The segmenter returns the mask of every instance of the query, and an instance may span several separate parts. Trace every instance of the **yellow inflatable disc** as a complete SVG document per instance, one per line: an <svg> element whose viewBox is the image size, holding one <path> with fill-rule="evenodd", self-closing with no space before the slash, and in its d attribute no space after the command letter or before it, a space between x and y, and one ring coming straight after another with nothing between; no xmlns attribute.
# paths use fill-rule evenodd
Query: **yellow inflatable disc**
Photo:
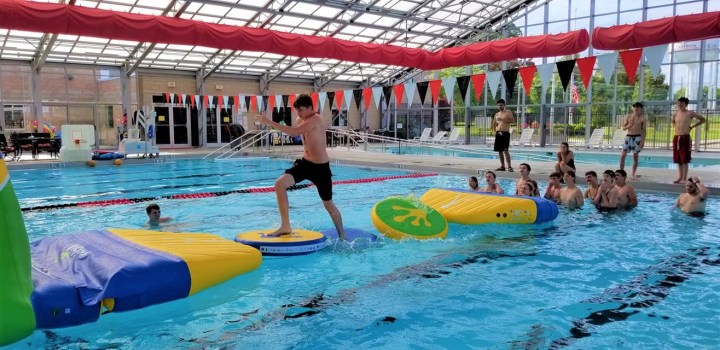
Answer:
<svg viewBox="0 0 720 350"><path fill-rule="evenodd" d="M268 236L267 234L271 233L275 230L257 230L244 232L239 234L235 237L235 241L244 244L251 246L259 250L263 255L286 256L310 254L319 250L323 249L326 245L327 238L321 232L298 229L294 229L292 233L279 236Z"/></svg>
<svg viewBox="0 0 720 350"><path fill-rule="evenodd" d="M380 232L390 238L397 239L411 238L420 239L445 238L448 231L448 225L446 219L435 210L414 200L402 197L391 197L378 202L373 208L371 214L373 224Z"/></svg>

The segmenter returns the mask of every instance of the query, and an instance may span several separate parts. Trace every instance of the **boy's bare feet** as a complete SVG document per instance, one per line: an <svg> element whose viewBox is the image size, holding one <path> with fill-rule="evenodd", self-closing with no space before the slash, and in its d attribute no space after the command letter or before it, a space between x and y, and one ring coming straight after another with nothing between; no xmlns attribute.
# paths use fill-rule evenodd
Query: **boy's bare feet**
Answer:
<svg viewBox="0 0 720 350"><path fill-rule="evenodd" d="M265 236L274 237L279 237L279 236L292 234L292 228L290 227L281 227L279 228L273 232L265 234Z"/></svg>

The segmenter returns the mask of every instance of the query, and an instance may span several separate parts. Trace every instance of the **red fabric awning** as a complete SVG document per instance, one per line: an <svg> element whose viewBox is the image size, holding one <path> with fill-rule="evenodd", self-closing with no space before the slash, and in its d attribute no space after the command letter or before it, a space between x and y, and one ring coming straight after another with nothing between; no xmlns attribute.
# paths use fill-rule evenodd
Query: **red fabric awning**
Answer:
<svg viewBox="0 0 720 350"><path fill-rule="evenodd" d="M361 63L393 65L428 70L525 58L560 56L574 54L585 50L589 44L589 34L585 29L561 34L512 38L443 49L436 52L390 45L371 44L318 36L302 35L262 29L208 23L180 18L126 13L71 5L15 0L0 0L0 28L49 33L76 35L143 42L201 46L223 49L264 52L303 57L328 58Z"/></svg>
<svg viewBox="0 0 720 350"><path fill-rule="evenodd" d="M709 12L707 13L677 16L632 24L607 27L601 27L593 29L592 42L594 48L605 50L621 50L646 47L684 41L706 39L720 36L720 12Z"/></svg>

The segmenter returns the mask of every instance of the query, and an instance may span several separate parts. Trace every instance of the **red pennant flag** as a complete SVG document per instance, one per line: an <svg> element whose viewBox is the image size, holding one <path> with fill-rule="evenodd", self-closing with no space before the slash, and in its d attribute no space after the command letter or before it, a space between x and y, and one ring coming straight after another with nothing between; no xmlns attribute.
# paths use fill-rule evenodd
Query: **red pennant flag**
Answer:
<svg viewBox="0 0 720 350"><path fill-rule="evenodd" d="M209 97L208 95L204 95L203 98L203 107L205 108L209 108Z"/></svg>
<svg viewBox="0 0 720 350"><path fill-rule="evenodd" d="M586 90L588 89L597 57L595 56L589 57L576 59L576 65L579 71L584 85Z"/></svg>
<svg viewBox="0 0 720 350"><path fill-rule="evenodd" d="M519 68L519 73L522 79L522 82L527 96L530 96L531 89L533 80L537 69L535 65Z"/></svg>
<svg viewBox="0 0 720 350"><path fill-rule="evenodd" d="M431 80L433 81L429 81L429 86L431 91L432 103L434 106L439 96L440 90L440 89L442 82L441 80Z"/></svg>
<svg viewBox="0 0 720 350"><path fill-rule="evenodd" d="M218 106L221 110L223 107L223 96L216 96L216 97L218 101Z"/></svg>
<svg viewBox="0 0 720 350"><path fill-rule="evenodd" d="M190 104L193 109L195 106L196 101L195 100L195 95L189 95L190 100Z"/></svg>
<svg viewBox="0 0 720 350"><path fill-rule="evenodd" d="M395 95L396 101L396 105L400 105L402 101L405 88L404 89L404 84L401 83L393 86L393 90Z"/></svg>
<svg viewBox="0 0 720 350"><path fill-rule="evenodd" d="M170 103L171 102L170 99L170 93L165 93L165 99L166 103Z"/></svg>
<svg viewBox="0 0 720 350"><path fill-rule="evenodd" d="M338 110L342 110L343 109L344 95L344 91L340 90L341 91L335 91L335 97L334 97L336 105Z"/></svg>
<svg viewBox="0 0 720 350"><path fill-rule="evenodd" d="M233 96L234 106L234 108L237 112L240 108L240 96L238 95L234 95L236 96Z"/></svg>
<svg viewBox="0 0 720 350"><path fill-rule="evenodd" d="M250 99L250 111L259 111L257 107L257 97L256 99L254 95L253 98Z"/></svg>
<svg viewBox="0 0 720 350"><path fill-rule="evenodd" d="M288 107L292 108L290 109L292 110L294 103L296 99L296 95L294 94L289 94L288 99Z"/></svg>
<svg viewBox="0 0 720 350"><path fill-rule="evenodd" d="M363 99L366 112L369 108L370 104L372 101L372 89L370 88L364 88L362 91L363 95Z"/></svg>
<svg viewBox="0 0 720 350"><path fill-rule="evenodd" d="M472 74L471 79L474 89L476 100L478 100L479 101L482 94L485 89L484 85L486 77L484 73L479 74L473 75Z"/></svg>
<svg viewBox="0 0 720 350"><path fill-rule="evenodd" d="M623 64L626 70L630 85L634 85L635 77L642 53L642 49L632 50L624 51L619 53Z"/></svg>
<svg viewBox="0 0 720 350"><path fill-rule="evenodd" d="M274 96L269 96L268 103L268 107L270 111L274 111L273 110L275 106L275 100Z"/></svg>
<svg viewBox="0 0 720 350"><path fill-rule="evenodd" d="M310 96L313 102L313 109L317 111L319 108L319 94L316 92L312 93L311 92Z"/></svg>

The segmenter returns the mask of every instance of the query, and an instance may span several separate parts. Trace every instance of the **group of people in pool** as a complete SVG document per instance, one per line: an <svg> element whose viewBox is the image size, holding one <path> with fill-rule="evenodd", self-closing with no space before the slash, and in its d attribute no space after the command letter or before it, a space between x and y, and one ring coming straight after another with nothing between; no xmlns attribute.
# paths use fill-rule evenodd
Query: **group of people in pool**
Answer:
<svg viewBox="0 0 720 350"><path fill-rule="evenodd" d="M637 195L634 188L626 182L627 174L623 169L603 171L600 180L596 171L589 171L584 174L588 187L583 192L575 183L576 175L574 170L564 169L564 172L556 171L549 174L548 184L543 197L556 203L572 209L582 207L587 198L600 210L607 211L623 208L632 208L638 204ZM685 192L678 197L674 207L686 213L700 213L704 212L709 191L697 176L688 178L685 184ZM537 182L530 178L531 165L523 162L519 168L520 177L516 182L514 194L521 196L540 197L540 189ZM496 174L492 171L486 171L484 175L486 184L484 188L480 187L477 177L473 176L468 178L469 190L490 193L505 194L505 192L497 182Z"/></svg>

